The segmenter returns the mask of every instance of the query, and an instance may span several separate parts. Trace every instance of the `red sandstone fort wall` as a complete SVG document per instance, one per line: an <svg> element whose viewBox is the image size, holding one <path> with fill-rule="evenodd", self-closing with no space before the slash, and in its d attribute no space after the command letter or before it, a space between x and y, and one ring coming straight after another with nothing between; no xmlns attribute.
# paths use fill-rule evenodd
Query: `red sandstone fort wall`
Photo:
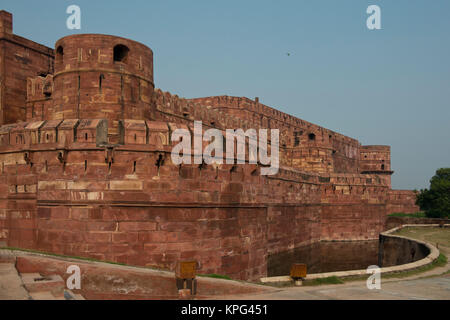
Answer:
<svg viewBox="0 0 450 320"><path fill-rule="evenodd" d="M135 127L124 124L123 140L133 142L110 150L97 145L105 139L107 128L101 121L65 120L56 127L53 120L48 127L43 121L2 127L0 154L1 169L0 230L1 240L13 247L32 248L61 254L82 256L137 265L148 265L172 269L180 259L198 259L203 273L224 273L239 279L256 279L266 274L267 255L288 250L303 244L320 240L359 239L376 238L384 223L386 197L386 188L377 177L336 174L326 178L282 168L277 176L265 177L255 173L256 165L237 166L225 165L200 167L196 165L174 166L167 155L171 148L168 137L169 127L164 123L140 121L148 128L145 139L134 142ZM162 165L157 165L160 154L165 158Z"/></svg>
<svg viewBox="0 0 450 320"><path fill-rule="evenodd" d="M397 213L416 213L420 211L420 207L416 205L416 201L417 195L415 191L409 190L389 190L388 195L388 199L387 212L388 214Z"/></svg>
<svg viewBox="0 0 450 320"><path fill-rule="evenodd" d="M47 47L13 34L12 31L12 15L4 11L0 11L0 73L2 80L0 84L0 124L14 123L18 121L25 121L26 115L27 78L45 74L53 73L53 50Z"/></svg>
<svg viewBox="0 0 450 320"><path fill-rule="evenodd" d="M223 96L218 97L213 97L190 99L190 101L203 106L226 113L250 123L255 128L279 128L281 137L280 140L280 145L290 156L291 160L289 165L295 168L306 171L319 173L334 172L358 173L359 161L359 151L360 145L358 141L324 128L284 113L260 103L258 99L254 101L247 98L242 98Z"/></svg>
<svg viewBox="0 0 450 320"><path fill-rule="evenodd" d="M130 264L173 269L177 261L194 259L199 262L200 272L226 274L238 279L257 279L266 275L268 256L321 240L354 240L375 239L383 229L390 200L390 149L382 146L362 146L356 140L291 116L247 98L225 97L184 99L153 87L153 53L149 48L128 39L101 35L74 35L59 40L56 45L55 72L46 76L29 68L25 60L17 60L18 66L9 60L15 71L24 68L28 81L8 85L24 100L26 95L26 121L0 126L0 243L12 247L29 248L62 254L88 257ZM280 129L280 170L275 176L260 176L260 165L174 165L169 155L175 143L170 140L171 133L177 128L193 129L194 119L203 121L203 129ZM372 159L378 167L384 160L385 170L372 170ZM3 19L0 30L8 30L7 19ZM365 161L360 157L371 154L375 157ZM9 74L4 62L1 72ZM1 104L12 110L15 105Z"/></svg>

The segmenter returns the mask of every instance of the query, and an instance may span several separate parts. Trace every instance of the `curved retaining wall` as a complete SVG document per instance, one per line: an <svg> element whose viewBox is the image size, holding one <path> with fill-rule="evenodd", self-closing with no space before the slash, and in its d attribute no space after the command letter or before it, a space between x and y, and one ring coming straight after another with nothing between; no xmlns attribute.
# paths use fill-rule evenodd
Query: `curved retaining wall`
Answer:
<svg viewBox="0 0 450 320"><path fill-rule="evenodd" d="M426 257L431 253L431 249L423 242L400 236L391 235L391 233L396 231L401 228L394 228L388 233L381 233L379 239L379 248L378 265L382 267L387 267L407 264L413 262L420 260Z"/></svg>
<svg viewBox="0 0 450 320"><path fill-rule="evenodd" d="M387 244L392 248L399 247L400 251L406 254L410 253L411 248L415 248L416 251L415 258L421 255L425 255L423 257L413 262L405 263L398 265L389 266L380 268L381 274L400 272L416 269L430 264L438 258L440 254L439 250L431 244L426 242L397 235L391 235L396 231L405 227L424 227L422 226L436 227L440 225L405 225L389 230L380 234L380 243ZM306 280L312 280L322 278L326 278L334 276L341 278L356 276L364 276L368 275L366 268L359 270L355 270L332 272L312 274L307 275ZM386 263L394 261L405 261L408 256L402 257L398 254L394 254L389 250L383 249ZM274 277L260 278L261 282L268 283L293 281L290 276L281 276L279 277ZM450 225L444 225L447 227Z"/></svg>

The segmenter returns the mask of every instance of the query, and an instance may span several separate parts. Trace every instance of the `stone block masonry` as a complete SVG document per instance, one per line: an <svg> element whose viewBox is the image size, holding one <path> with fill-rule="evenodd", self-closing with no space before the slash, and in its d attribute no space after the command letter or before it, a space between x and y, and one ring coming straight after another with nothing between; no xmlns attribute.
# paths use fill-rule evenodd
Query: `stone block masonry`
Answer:
<svg viewBox="0 0 450 320"><path fill-rule="evenodd" d="M236 279L253 280L267 276L267 256L321 240L356 240L375 239L383 229L392 198L390 183L390 148L385 146L363 146L356 140L278 111L248 98L222 97L186 99L155 89L153 79L153 51L132 40L107 35L74 35L60 39L53 50L12 34L12 15L1 10L0 15L1 88L0 165L0 242L8 246L172 270L180 260L198 260L198 273L226 274ZM258 164L232 165L174 165L169 154L175 145L170 134L179 127L193 131L194 119L203 121L203 129L280 129L280 169L275 176L260 176Z"/></svg>

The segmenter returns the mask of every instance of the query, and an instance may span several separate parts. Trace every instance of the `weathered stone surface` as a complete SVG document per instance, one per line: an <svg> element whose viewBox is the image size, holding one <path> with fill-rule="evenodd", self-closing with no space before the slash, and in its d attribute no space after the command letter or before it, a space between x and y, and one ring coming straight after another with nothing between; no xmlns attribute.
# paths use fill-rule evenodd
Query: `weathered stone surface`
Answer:
<svg viewBox="0 0 450 320"><path fill-rule="evenodd" d="M178 261L198 261L198 272L225 274L238 279L257 279L267 274L267 256L319 240L350 240L375 239L383 229L387 212L415 209L413 195L407 191L390 190L390 146L363 146L356 140L273 109L256 100L227 96L187 99L153 88L153 52L147 47L132 40L102 35L73 35L60 39L53 50L13 34L10 14L0 10L0 75L6 80L1 82L0 109L0 242L12 247L18 247L144 266L174 269ZM169 154L175 144L170 135L176 129L194 130L194 119L203 121L203 129L280 129L280 169L275 176L260 176L260 166L255 164L237 165L174 165Z"/></svg>

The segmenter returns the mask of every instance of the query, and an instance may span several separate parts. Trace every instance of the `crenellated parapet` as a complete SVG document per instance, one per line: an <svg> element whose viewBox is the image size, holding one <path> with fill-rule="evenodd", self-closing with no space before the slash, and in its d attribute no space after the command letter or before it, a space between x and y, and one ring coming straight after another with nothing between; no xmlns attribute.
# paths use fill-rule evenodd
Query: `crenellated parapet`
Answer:
<svg viewBox="0 0 450 320"><path fill-rule="evenodd" d="M190 101L211 109L220 111L231 116L248 121L254 128L278 128L280 132L280 143L284 156L284 163L298 169L321 173L342 172L350 172L357 173L359 164L359 149L360 145L358 141L343 135L292 116L267 106L260 103L258 98L254 100L243 98L224 96L190 99Z"/></svg>
<svg viewBox="0 0 450 320"><path fill-rule="evenodd" d="M391 186L391 175L394 173L391 169L391 159L390 146L374 145L370 146L362 146L360 150L360 172L364 174L367 173L372 174L376 174L385 181L386 185Z"/></svg>
<svg viewBox="0 0 450 320"><path fill-rule="evenodd" d="M39 76L44 78L48 75L53 73L54 50L43 45L17 35L13 33L13 18L12 14L0 9L0 77L2 80L0 82L0 125L24 121L28 119L27 110L27 78Z"/></svg>
<svg viewBox="0 0 450 320"><path fill-rule="evenodd" d="M361 146L357 140L289 115L252 99L226 96L186 99L155 88L153 74L153 52L147 46L125 38L94 34L76 34L57 40L54 50L12 34L12 15L0 10L0 56L4 58L0 66L0 116L0 245L17 247L143 266L174 269L178 260L197 260L200 273L226 274L236 279L251 280L267 275L267 256L321 240L353 240L376 239L383 229L386 213L407 207L413 211L412 193L390 191L390 148L385 146ZM228 143L226 129L279 129L279 171L272 175L261 175L267 166L260 161L249 163L249 138L245 140L246 154L244 164L229 163L224 159L222 164L196 161L200 155L193 144L210 129L217 129L223 134L225 151ZM171 153L179 142L171 136L179 128L191 136L191 150L183 150L190 163L173 162ZM268 146L258 145L258 150L273 154L269 133ZM202 151L210 142L200 139ZM195 121L202 121L201 131L194 126ZM231 156L236 161L237 148Z"/></svg>
<svg viewBox="0 0 450 320"><path fill-rule="evenodd" d="M108 136L108 121L105 119L68 119L66 120L49 120L29 122L24 122L8 125L0 126L0 152L15 149L44 149L49 147L66 148L73 146L81 147L84 146L95 146L100 148L107 147L118 147L143 145L156 146L168 146L170 141L169 132L170 128L168 123L155 121L126 119L119 121L119 139L121 142L117 144L111 143Z"/></svg>

